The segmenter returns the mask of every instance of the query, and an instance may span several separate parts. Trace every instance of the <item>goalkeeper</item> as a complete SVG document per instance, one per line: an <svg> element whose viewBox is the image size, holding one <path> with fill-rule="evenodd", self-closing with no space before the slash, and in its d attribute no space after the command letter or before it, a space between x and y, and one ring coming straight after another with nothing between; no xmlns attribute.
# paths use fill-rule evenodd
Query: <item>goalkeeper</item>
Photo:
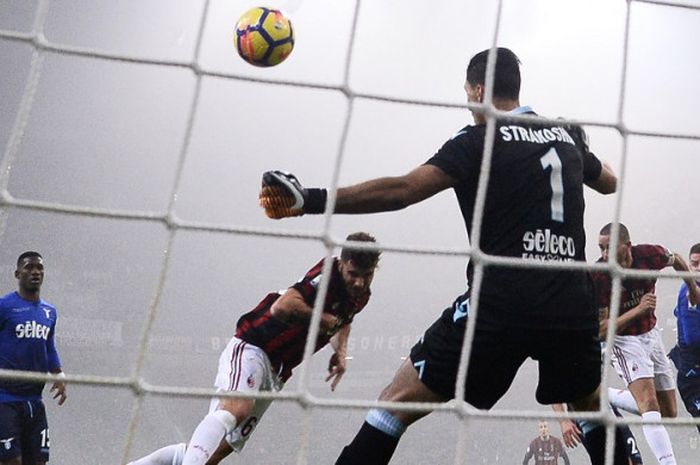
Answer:
<svg viewBox="0 0 700 465"><path fill-rule="evenodd" d="M235 335L221 354L215 386L221 391L252 393L259 391L279 391L292 374L292 370L302 361L312 313L322 275L323 259L309 270L303 278L285 291L269 293L254 309L239 318ZM329 362L327 381L331 381L331 390L335 390L346 369L345 361L348 338L354 316L366 306L370 297L370 287L381 253L375 249L353 249L344 247L339 258L334 257L315 347L316 352L330 342L334 351ZM214 398L211 403L209 413L196 428L188 444L176 444L164 447L134 462L129 465L216 465L233 451L240 451L270 404L272 399L230 398ZM347 235L347 241L374 243L375 238L363 231Z"/></svg>
<svg viewBox="0 0 700 465"><path fill-rule="evenodd" d="M464 393L454 391L473 288L456 298L413 348L410 355L380 396L380 400L402 402L443 402L458 396L479 409L490 409L507 391L522 363L529 357L538 361L540 374L536 397L541 404L568 403L577 411L599 410L600 358L597 311L590 275L585 271L511 267L488 264L479 289L479 309ZM491 128L494 133L491 163L477 250L491 256L518 257L540 261L585 261L584 205L583 184L607 195L616 191L616 178L611 169L590 152L581 127L541 121L530 107L520 106L520 61L510 49L498 48L493 54L496 59L491 101L501 117ZM487 92L486 73L489 49L474 56L468 64L465 90L476 125L464 127L424 164L403 176L378 178L338 190L333 213L371 213L403 209L449 188L455 191L469 236L474 238L473 220L487 131L487 114L482 106ZM387 465L406 427L427 414L423 412L376 409L370 411L359 432L338 458L337 464ZM260 201L269 218L323 213L326 207L326 189L305 189L293 175L273 170L264 174ZM590 422L585 433L587 449L594 465L604 463L605 429L601 423ZM623 445L617 440L616 463L626 464ZM471 262L466 270L470 287L473 283L476 267ZM529 119L512 120L512 115L530 115Z"/></svg>

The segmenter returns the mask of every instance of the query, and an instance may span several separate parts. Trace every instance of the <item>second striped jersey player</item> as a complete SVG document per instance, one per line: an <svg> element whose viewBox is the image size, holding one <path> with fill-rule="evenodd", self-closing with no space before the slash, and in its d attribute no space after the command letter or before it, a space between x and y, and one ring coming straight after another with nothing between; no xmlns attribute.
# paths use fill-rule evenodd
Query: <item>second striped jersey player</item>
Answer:
<svg viewBox="0 0 700 465"><path fill-rule="evenodd" d="M663 425L657 423L663 417L675 417L677 413L674 376L659 331L656 327L656 310L655 278L630 278L622 279L616 333L613 340L612 355L613 365L635 399L643 421L643 433L659 464L664 465L676 465L676 461L670 437ZM610 256L616 257L617 263L625 269L656 270L671 267L678 271L688 271L688 267L682 257L660 245L644 244L632 245L628 228L620 222L616 249L611 248L612 223L608 223L601 229L598 240L601 253L600 262L607 262ZM600 330L607 330L612 291L612 279L608 272L594 272L599 312L602 317ZM688 298L694 304L700 303L700 289L692 279L684 278L688 287Z"/></svg>

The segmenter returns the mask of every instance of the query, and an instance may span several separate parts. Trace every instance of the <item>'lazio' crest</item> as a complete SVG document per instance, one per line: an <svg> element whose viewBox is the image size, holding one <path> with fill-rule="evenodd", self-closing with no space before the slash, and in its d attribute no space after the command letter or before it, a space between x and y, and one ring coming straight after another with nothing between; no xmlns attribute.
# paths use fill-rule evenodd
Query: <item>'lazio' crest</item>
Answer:
<svg viewBox="0 0 700 465"><path fill-rule="evenodd" d="M455 310L453 314L453 320L455 323L458 319L463 318L468 316L469 308L469 299L467 299L455 306Z"/></svg>

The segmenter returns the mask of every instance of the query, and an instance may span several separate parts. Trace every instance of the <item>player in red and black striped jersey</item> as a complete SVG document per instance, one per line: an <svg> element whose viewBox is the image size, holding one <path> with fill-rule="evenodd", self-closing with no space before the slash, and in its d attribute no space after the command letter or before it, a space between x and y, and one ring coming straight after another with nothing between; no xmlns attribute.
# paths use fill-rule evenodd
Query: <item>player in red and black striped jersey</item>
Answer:
<svg viewBox="0 0 700 465"><path fill-rule="evenodd" d="M292 374L292 370L302 361L314 306L323 280L324 258L311 268L302 279L284 291L270 293L252 310L239 318L235 335L221 354L215 385L219 390L240 392L279 391ZM379 250L344 247L339 257L332 258L327 291L321 314L320 325L314 349L319 350L330 343L334 351L329 362L327 381L331 381L331 391L335 389L345 372L347 343L353 318L367 305L371 293L370 287L380 256ZM233 398L212 399L209 413L196 428L188 444L176 444L164 447L147 456L130 463L130 465L216 465L232 452L241 450L271 403L271 399ZM359 232L348 235L347 241L364 242L376 242L368 233Z"/></svg>
<svg viewBox="0 0 700 465"><path fill-rule="evenodd" d="M669 435L663 425L653 423L664 417L675 417L677 413L674 375L659 332L656 326L656 314L655 278L627 278L622 280L616 335L613 340L612 358L615 369L634 397L643 420L649 424L643 424L643 431L650 448L661 465L675 465L676 463ZM689 271L688 265L680 255L671 252L663 246L646 244L632 245L628 228L620 223L616 251L610 251L612 224L607 224L600 230L599 241L601 257L597 262L607 262L611 253L615 256L617 263L624 268L644 270L659 270L669 266L678 271ZM604 334L607 330L611 300L612 280L608 272L595 272L594 276L597 292L598 305L602 320L600 331ZM700 302L700 289L691 278L684 279L689 287L689 301Z"/></svg>
<svg viewBox="0 0 700 465"><path fill-rule="evenodd" d="M283 293L270 293L251 311L242 316L237 323L236 337L263 349L269 358L273 368L284 383L291 376L292 370L302 361L304 349L309 329L308 322L319 288L324 261L321 260L299 281ZM321 321L321 331L317 336L315 351L319 350L331 341L332 336L341 330L348 331L355 315L364 308L370 297L369 283L372 279L368 276L375 269L360 269L351 261L334 258ZM360 275L361 279L355 279L355 275Z"/></svg>
<svg viewBox="0 0 700 465"><path fill-rule="evenodd" d="M584 202L584 184L606 195L616 190L616 178L610 167L601 162L589 149L583 130L579 126L543 120L529 107L520 105L520 61L511 50L500 48L479 52L469 62L465 87L475 124L464 127L441 147L427 162L404 175L379 178L337 189L333 213L361 214L398 210L427 199L446 189L454 190L469 237L479 259L481 254L542 262L585 261ZM489 262L483 269L476 325L464 392L454 392L476 273L471 261L467 273L470 288L450 305L424 335L380 396L380 400L403 402L439 402L458 397L478 408L490 409L509 388L520 366L530 357L538 361L540 374L536 397L542 403L570 402L574 410L599 409L600 359L597 312L590 275L582 271L511 267ZM373 409L353 441L342 452L336 465L384 465L388 463L405 429L427 412ZM270 218L324 213L328 197L325 189L303 187L295 176L281 171L269 171L263 174L260 202ZM604 462L605 429L600 423L592 424L587 434L594 465ZM482 172L488 175L483 208L477 212L479 185L483 183ZM496 62L493 83L486 85L486 70L489 57ZM484 102L498 109L498 119L489 121L490 111L484 111ZM618 447L619 464L625 463L624 449ZM475 220L477 213L483 213L476 225ZM484 101L491 90L491 101Z"/></svg>
<svg viewBox="0 0 700 465"><path fill-rule="evenodd" d="M530 444L523 459L523 465L528 465L530 459L534 457L534 465L559 465L558 457L561 457L565 465L569 465L570 461L560 439L550 435L547 421L540 421L538 425L539 430L539 434Z"/></svg>
<svg viewBox="0 0 700 465"><path fill-rule="evenodd" d="M645 295L653 296L655 291L656 278L626 278L622 283L619 312L619 316L632 312L628 318L621 321L617 328L617 334L624 335L639 335L651 331L656 325L657 319L653 307L647 304L642 312L638 307L642 302ZM624 251L622 267L641 270L658 270L681 263L675 260L674 254L661 245L641 244L632 246L628 243L622 245ZM593 276L596 287L597 300L599 308L609 310L612 290L612 280L608 272L594 272ZM608 261L609 233L601 235L600 245L602 256L596 263L604 263Z"/></svg>

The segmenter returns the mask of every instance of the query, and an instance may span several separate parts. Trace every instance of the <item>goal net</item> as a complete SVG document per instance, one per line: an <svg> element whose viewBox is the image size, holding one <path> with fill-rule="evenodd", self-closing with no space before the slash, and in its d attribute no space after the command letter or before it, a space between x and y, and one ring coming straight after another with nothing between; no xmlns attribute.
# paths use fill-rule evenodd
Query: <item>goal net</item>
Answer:
<svg viewBox="0 0 700 465"><path fill-rule="evenodd" d="M634 242L660 243L685 257L690 246L700 241L697 214L700 133L694 113L700 104L695 46L700 42L700 1L521 0L463 1L376 0L372 1L271 0L268 6L283 9L295 24L296 48L284 64L268 69L253 68L237 56L231 39L236 19L256 2L161 0L9 0L0 2L0 145L2 152L0 176L0 282L8 292L17 286L13 276L16 257L26 249L43 253L47 272L42 297L58 307L57 341L69 382L69 400L60 408L45 395L51 429L51 464L126 463L164 445L186 441L208 407L218 355L235 331L235 322L267 293L291 285L318 259L336 252L348 232L367 231L375 235L385 251L373 285L373 300L352 326L348 371L333 395L324 382L328 349L299 367L242 452L228 463L331 463L354 434L368 410L421 333L465 286L464 266L479 244L468 244L454 195L450 191L401 212L358 216L310 216L276 222L266 219L257 201L261 173L272 168L293 171L306 185L335 187L375 177L402 174L427 160L444 141L471 121L463 88L467 59L493 45L511 47L524 63L521 102L544 114L584 125L594 153L611 164L620 180L615 197L586 192L587 255L590 263L599 256L595 241L601 225L618 220L630 227ZM491 412L476 412L458 403L436 406L438 411L411 427L395 455L395 463L509 464L521 460L541 418L549 418L551 433L561 436L554 413L535 402L536 364L524 364L509 392ZM677 342L673 309L680 281L677 273L659 272L657 315L667 349ZM697 431L679 399L679 418L666 421L680 463L697 456ZM639 437L645 460L652 461L636 417L625 417ZM571 450L572 463L588 463L583 449ZM622 386L613 371L606 370L605 385ZM477 263L488 264L492 258L477 254ZM626 273L613 271L617 284Z"/></svg>

